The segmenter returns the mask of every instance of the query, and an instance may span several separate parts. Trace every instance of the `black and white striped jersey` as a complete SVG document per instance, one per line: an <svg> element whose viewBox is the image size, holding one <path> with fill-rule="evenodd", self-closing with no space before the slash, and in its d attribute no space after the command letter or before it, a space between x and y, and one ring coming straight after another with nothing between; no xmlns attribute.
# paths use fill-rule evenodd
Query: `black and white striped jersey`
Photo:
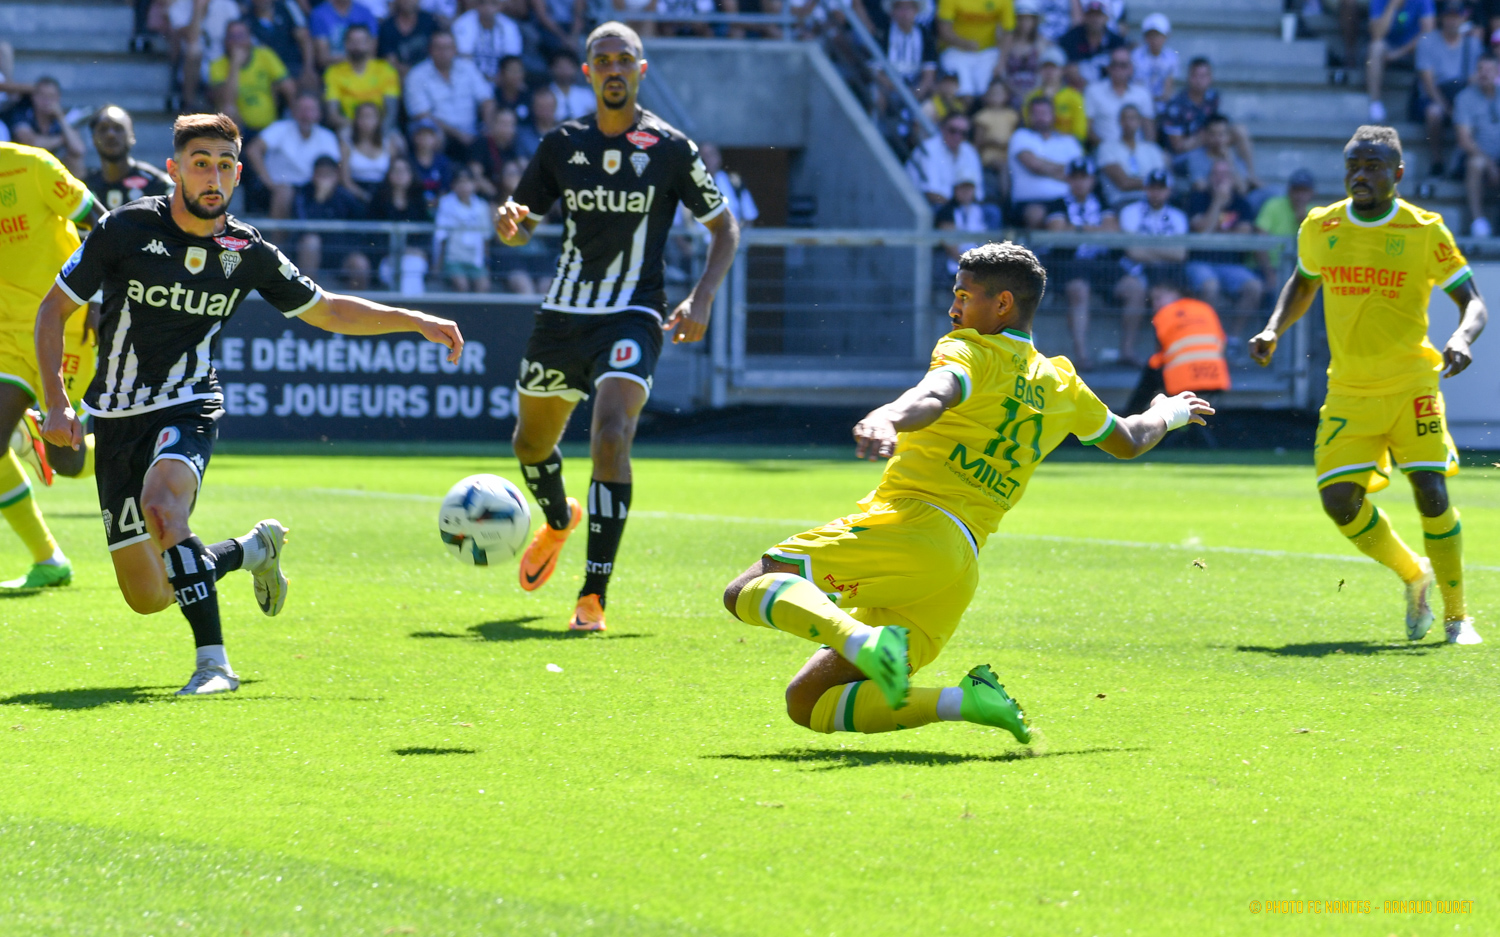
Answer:
<svg viewBox="0 0 1500 937"><path fill-rule="evenodd" d="M607 137L598 130L595 114L563 123L544 137L512 198L539 218L562 201L564 234L555 278L542 308L568 313L602 314L641 309L662 318L665 312L664 247L680 202L700 221L708 221L725 210L725 203L691 140L650 112L642 109L635 124L621 136Z"/></svg>
<svg viewBox="0 0 1500 937"><path fill-rule="evenodd" d="M195 400L223 400L212 361L222 326L253 290L290 318L310 310L322 296L320 289L255 229L227 215L223 233L209 238L187 234L172 220L168 196L144 198L109 212L65 265L55 282L80 305L102 288L103 298L98 334L98 369L82 401L86 411L102 418L143 413Z"/></svg>

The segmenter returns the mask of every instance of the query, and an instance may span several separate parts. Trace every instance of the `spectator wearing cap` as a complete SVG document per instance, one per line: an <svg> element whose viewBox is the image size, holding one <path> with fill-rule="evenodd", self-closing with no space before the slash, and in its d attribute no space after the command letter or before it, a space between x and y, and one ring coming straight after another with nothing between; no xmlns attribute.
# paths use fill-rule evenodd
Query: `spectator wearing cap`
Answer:
<svg viewBox="0 0 1500 937"><path fill-rule="evenodd" d="M1252 315L1258 310L1264 290L1264 280L1244 265L1243 251L1194 251L1190 256L1186 271L1190 286L1199 297L1218 309L1224 296L1234 300L1237 314L1232 331L1238 337ZM1234 170L1228 160L1215 161L1210 172L1208 189L1194 192L1189 202L1190 225L1195 232L1212 235L1252 233L1254 213L1249 204L1237 190Z"/></svg>
<svg viewBox="0 0 1500 937"><path fill-rule="evenodd" d="M1311 172L1304 168L1298 168L1289 177L1286 195L1271 196L1260 208L1255 219L1255 227L1262 232L1288 238L1297 236L1302 222L1305 218L1315 194L1315 181ZM1278 248L1268 254L1266 267L1274 271L1279 267L1282 250ZM1267 284L1268 290L1274 292L1276 288L1274 281Z"/></svg>
<svg viewBox="0 0 1500 937"><path fill-rule="evenodd" d="M1500 103L1496 82L1500 79L1500 65L1494 58L1486 57L1479 62L1472 81L1455 99L1453 118L1458 145L1465 155L1465 184L1472 236L1489 237L1492 233L1492 227L1484 212L1483 202L1486 187L1500 186Z"/></svg>
<svg viewBox="0 0 1500 937"><path fill-rule="evenodd" d="M520 28L516 22L501 12L499 0L479 0L478 4L453 20L451 29L459 55L471 59L486 79L493 82L499 70L501 60L508 56L519 56L523 50L523 40Z"/></svg>
<svg viewBox="0 0 1500 937"><path fill-rule="evenodd" d="M1005 36L1016 27L1012 0L939 0L936 16L936 33L942 50L941 61L944 69L959 75L959 97L972 98L982 94L988 87L1000 62L1001 45Z"/></svg>
<svg viewBox="0 0 1500 937"><path fill-rule="evenodd" d="M343 185L338 159L324 155L315 160L311 181L298 189L295 199L294 217L303 220L339 221L358 220L364 216L365 201ZM359 236L335 231L331 233L304 232L299 239L297 250L297 266L313 275L328 263L331 269L341 269L347 284L352 290L368 288L370 261L359 249Z"/></svg>
<svg viewBox="0 0 1500 937"><path fill-rule="evenodd" d="M1185 277L1184 262L1188 254L1184 247L1156 247L1140 245L1127 248L1120 264L1127 274L1116 287L1122 307L1120 356L1126 363L1140 363L1135 351L1136 336L1145 313L1148 290L1159 283L1179 281ZM1170 204L1171 184L1168 172L1154 169L1146 177L1144 199L1131 202L1121 209L1119 218L1121 231L1144 238L1155 237L1186 236L1190 230L1189 220L1183 212Z"/></svg>
<svg viewBox="0 0 1500 937"><path fill-rule="evenodd" d="M593 113L597 106L595 95L588 85L576 83L582 71L578 56L570 50L561 50L552 56L548 68L553 81L548 86L557 100L557 119L562 122L578 119Z"/></svg>
<svg viewBox="0 0 1500 937"><path fill-rule="evenodd" d="M395 68L404 82L410 69L428 57L430 39L441 27L434 15L420 7L420 0L393 0L390 15L381 21L377 34L377 55Z"/></svg>
<svg viewBox="0 0 1500 937"><path fill-rule="evenodd" d="M1054 113L1051 100L1037 97L1026 108L1027 126L1016 131L1010 140L1009 167L1011 182L1012 219L1022 221L1028 228L1042 228L1048 216L1066 212L1065 198L1069 193L1067 166L1084 155L1080 142L1071 135L1058 132L1054 126Z"/></svg>
<svg viewBox="0 0 1500 937"><path fill-rule="evenodd" d="M1104 0L1085 0L1082 4L1083 21L1072 28L1058 40L1058 44L1070 63L1077 65L1081 79L1088 83L1106 78L1111 52L1126 45L1124 38L1110 27L1110 11Z"/></svg>
<svg viewBox="0 0 1500 937"><path fill-rule="evenodd" d="M1016 26L1003 57L1004 78L1013 95L1021 99L1030 93L1040 82L1041 55L1050 48L1055 48L1055 43L1041 32L1041 8L1039 0L1015 0Z"/></svg>
<svg viewBox="0 0 1500 937"><path fill-rule="evenodd" d="M390 63L375 56L376 40L370 30L362 24L353 24L346 30L344 39L345 59L328 68L324 75L326 115L325 122L336 130L341 130L352 120L359 105L369 103L379 107L387 127L393 127L402 91L400 76Z"/></svg>
<svg viewBox="0 0 1500 937"><path fill-rule="evenodd" d="M927 97L935 86L938 55L935 38L930 27L917 23L921 5L919 0L887 0L891 23L880 36L883 54L919 100Z"/></svg>
<svg viewBox="0 0 1500 937"><path fill-rule="evenodd" d="M270 190L270 214L274 219L291 217L296 190L312 181L314 167L319 157L331 158L337 166L341 153L338 136L318 123L322 106L317 94L303 91L297 98L291 110L291 117L271 123L245 147L244 156L259 181Z"/></svg>
<svg viewBox="0 0 1500 937"><path fill-rule="evenodd" d="M269 48L282 61L288 74L302 87L311 89L316 86L317 74L313 46L305 14L296 0L252 0L247 6L244 20L255 44Z"/></svg>
<svg viewBox="0 0 1500 937"><path fill-rule="evenodd" d="M437 124L429 119L421 119L412 124L412 143L411 166L429 210L435 210L438 198L449 190L453 176L453 163L443 151L442 133Z"/></svg>
<svg viewBox="0 0 1500 937"><path fill-rule="evenodd" d="M1180 66L1180 58L1177 51L1167 46L1172 26L1167 16L1159 12L1148 15L1141 23L1142 43L1132 51L1135 78L1145 84L1157 107L1164 105L1175 95L1175 86Z"/></svg>
<svg viewBox="0 0 1500 937"><path fill-rule="evenodd" d="M1134 66L1130 51L1122 46L1109 54L1108 78L1090 83L1084 97L1091 138L1101 144L1108 144L1120 138L1119 112L1125 105L1134 105L1144 123L1142 130L1146 137L1154 139L1156 135L1154 121L1155 109L1152 97L1145 85L1134 80Z"/></svg>
<svg viewBox="0 0 1500 937"><path fill-rule="evenodd" d="M481 120L487 121L495 105L492 88L471 60L458 57L456 44L452 33L441 30L432 36L430 43L431 58L411 69L407 77L405 92L406 110L411 120L430 120L442 131L445 149L455 161L466 163L481 126Z"/></svg>
<svg viewBox="0 0 1500 937"><path fill-rule="evenodd" d="M951 114L942 122L940 134L924 141L913 153L908 163L908 173L932 206L940 206L952 200L954 187L958 178L981 179L982 167L978 152L968 139L971 128L970 120L962 114ZM981 185L977 196L982 199L984 193Z"/></svg>
<svg viewBox="0 0 1500 937"><path fill-rule="evenodd" d="M1454 100L1467 83L1484 51L1482 41L1467 20L1467 12L1462 0L1444 0L1439 19L1440 28L1423 34L1418 41L1415 54L1417 81L1414 91L1411 119L1424 122L1430 154L1429 174L1436 176L1444 174L1446 167L1444 151L1444 129L1451 115Z"/></svg>
<svg viewBox="0 0 1500 937"><path fill-rule="evenodd" d="M1082 142L1088 138L1088 120L1083 96L1079 91L1064 82L1062 68L1066 60L1060 49L1053 47L1044 51L1040 57L1039 84L1023 101L1027 108L1032 101L1045 98L1053 104L1054 128L1062 133L1070 135Z"/></svg>
<svg viewBox="0 0 1500 937"><path fill-rule="evenodd" d="M997 206L979 200L980 181L977 177L961 176L956 180L953 199L938 210L934 217L934 227L938 230L951 230L978 234L998 230L1001 225L1001 215ZM977 241L972 243L944 244L942 248L946 257L946 267L950 279L958 270L958 260L963 252L977 245Z"/></svg>
<svg viewBox="0 0 1500 937"><path fill-rule="evenodd" d="M1108 295L1117 292L1120 269L1108 259L1109 250L1092 244L1084 244L1070 250L1071 258L1062 261L1060 273L1068 306L1068 323L1074 351L1074 362L1080 370L1087 370L1093 366L1088 341L1091 302L1096 291ZM1045 222L1047 230L1083 233L1119 231L1116 212L1103 206L1095 193L1096 181L1092 164L1084 156L1071 159L1066 168L1067 191L1062 200L1062 210L1049 215Z"/></svg>
<svg viewBox="0 0 1500 937"><path fill-rule="evenodd" d="M922 105L924 112L936 123L940 123L950 115L967 113L969 104L959 97L959 80L956 74L946 71L939 71L935 88L932 94Z"/></svg>
<svg viewBox="0 0 1500 937"><path fill-rule="evenodd" d="M1387 115L1382 99L1384 70L1392 63L1413 57L1420 35L1435 29L1435 11L1434 0L1370 0L1369 21L1370 38L1366 70L1370 120L1375 123L1385 123Z"/></svg>
<svg viewBox="0 0 1500 937"><path fill-rule="evenodd" d="M377 17L367 6L357 0L324 0L312 9L309 19L309 28L313 40L315 59L320 70L325 70L332 65L345 59L345 35L350 26L357 24L362 25L373 35L378 31L380 23Z"/></svg>
<svg viewBox="0 0 1500 937"><path fill-rule="evenodd" d="M1100 145L1097 155L1101 171L1101 183L1108 205L1118 208L1129 202L1143 198L1145 193L1145 181L1150 172L1167 169L1166 156L1158 145L1144 135L1141 113L1133 103L1120 107L1118 119L1119 132L1115 140Z"/></svg>
<svg viewBox="0 0 1500 937"><path fill-rule="evenodd" d="M253 133L262 130L277 119L279 97L289 106L295 101L296 87L284 63L270 47L255 45L249 23L237 20L228 27L225 40L225 54L210 65L210 96L218 110L234 119L244 132Z"/></svg>

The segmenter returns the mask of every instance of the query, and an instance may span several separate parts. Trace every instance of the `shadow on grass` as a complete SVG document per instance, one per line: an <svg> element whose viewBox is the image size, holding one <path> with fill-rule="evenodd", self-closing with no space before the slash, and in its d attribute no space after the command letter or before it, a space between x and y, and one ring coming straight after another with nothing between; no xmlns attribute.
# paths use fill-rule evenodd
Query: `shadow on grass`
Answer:
<svg viewBox="0 0 1500 937"><path fill-rule="evenodd" d="M423 639L460 639L490 642L507 642L527 640L568 640L591 637L608 640L645 637L645 634L602 634L578 631L558 630L528 627L529 623L544 619L540 616L526 616L518 618L493 621L471 626L464 632L418 631L410 633L408 637Z"/></svg>
<svg viewBox="0 0 1500 937"><path fill-rule="evenodd" d="M435 755L473 754L478 752L474 749L457 747L406 747L392 750L393 754L400 756Z"/></svg>
<svg viewBox="0 0 1500 937"><path fill-rule="evenodd" d="M0 700L1 705L37 706L53 710L77 710L94 708L120 703L144 703L166 699L180 687L174 686L134 686L130 687L99 687L43 692L17 694Z"/></svg>
<svg viewBox="0 0 1500 937"><path fill-rule="evenodd" d="M1389 642L1346 641L1342 642L1315 642L1292 644L1276 647L1252 645L1239 645L1234 648L1239 652L1257 653L1275 656L1319 658L1339 654L1357 656L1366 656L1391 653L1420 656L1430 652L1431 645Z"/></svg>
<svg viewBox="0 0 1500 937"><path fill-rule="evenodd" d="M1121 748L1102 748L1041 752L1028 748L987 755L929 751L866 751L807 749L797 749L780 752L749 754L726 753L707 757L740 761L773 761L810 765L818 771L889 764L930 767L970 763L1005 763L1064 756L1144 751L1141 747Z"/></svg>

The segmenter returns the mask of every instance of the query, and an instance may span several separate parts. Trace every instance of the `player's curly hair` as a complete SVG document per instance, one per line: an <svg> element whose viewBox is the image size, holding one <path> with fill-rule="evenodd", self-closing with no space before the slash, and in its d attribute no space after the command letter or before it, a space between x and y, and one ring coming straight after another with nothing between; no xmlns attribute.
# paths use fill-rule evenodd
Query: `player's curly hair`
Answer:
<svg viewBox="0 0 1500 937"><path fill-rule="evenodd" d="M234 144L238 148L241 141L239 129L231 118L223 114L198 113L181 115L173 123L173 148L175 153L181 153L183 149L191 140L204 137L221 139Z"/></svg>
<svg viewBox="0 0 1500 937"><path fill-rule="evenodd" d="M959 269L969 271L976 282L992 296L1008 290L1012 293L1018 310L1025 321L1030 322L1046 290L1047 273L1037 256L1028 248L1010 241L989 243L975 247L963 253L958 262Z"/></svg>
<svg viewBox="0 0 1500 937"><path fill-rule="evenodd" d="M637 58L643 57L643 44L639 35L634 29L623 23L616 21L608 21L595 28L587 37L585 45L585 57L590 56L593 44L600 39L612 37L622 39L632 46L636 53Z"/></svg>
<svg viewBox="0 0 1500 937"><path fill-rule="evenodd" d="M1398 164L1402 161L1403 155L1399 133L1393 127L1378 125L1362 125L1355 130L1346 147L1369 143L1388 147L1393 153Z"/></svg>

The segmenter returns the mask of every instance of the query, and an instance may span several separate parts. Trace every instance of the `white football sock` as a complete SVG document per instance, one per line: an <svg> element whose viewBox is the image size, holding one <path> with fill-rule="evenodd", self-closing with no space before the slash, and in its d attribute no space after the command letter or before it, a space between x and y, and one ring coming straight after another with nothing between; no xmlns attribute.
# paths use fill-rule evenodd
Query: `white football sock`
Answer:
<svg viewBox="0 0 1500 937"><path fill-rule="evenodd" d="M936 710L939 719L943 721L962 721L961 708L963 696L963 690L959 687L948 687L942 689L937 703Z"/></svg>
<svg viewBox="0 0 1500 937"><path fill-rule="evenodd" d="M843 646L839 651L842 657L851 663L855 663L858 652L867 641L871 639L875 632L876 628L860 625L860 629L846 639Z"/></svg>
<svg viewBox="0 0 1500 937"><path fill-rule="evenodd" d="M57 566L62 566L67 564L68 560L59 547L49 558L41 561L40 565Z"/></svg>
<svg viewBox="0 0 1500 937"><path fill-rule="evenodd" d="M243 550L242 568L252 572L257 570L268 560L268 551L263 539L253 530L251 533L242 538L237 538Z"/></svg>
<svg viewBox="0 0 1500 937"><path fill-rule="evenodd" d="M205 660L228 671L229 665L225 648L222 644L201 646L196 648L196 660L195 665L201 665Z"/></svg>

